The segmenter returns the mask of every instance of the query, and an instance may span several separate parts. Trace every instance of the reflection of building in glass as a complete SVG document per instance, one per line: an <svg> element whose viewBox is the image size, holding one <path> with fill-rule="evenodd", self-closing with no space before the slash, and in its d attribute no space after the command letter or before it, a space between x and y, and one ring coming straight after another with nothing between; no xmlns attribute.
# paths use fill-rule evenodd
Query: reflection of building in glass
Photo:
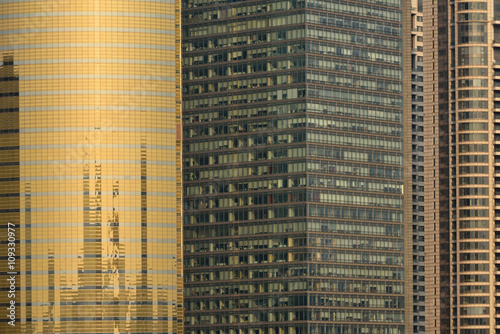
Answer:
<svg viewBox="0 0 500 334"><path fill-rule="evenodd" d="M8 300L6 280L1 281L0 303L3 308L0 333L182 333L182 313L176 301L182 301L182 266L177 260L181 256L180 213L180 154L180 111L180 77L176 76L180 69L180 41L180 30L175 28L180 19L174 3L162 1L105 1L1 1L0 10L0 226L5 232L8 222L15 224L17 243L16 248L16 327L8 326L4 313ZM15 271L7 267L6 233L2 232L0 269L2 273Z"/></svg>
<svg viewBox="0 0 500 334"><path fill-rule="evenodd" d="M412 283L412 191L403 194L403 186L411 190L411 160L411 99L403 100L403 92L410 97L411 81L402 79L411 75L410 38L402 39L403 33L410 37L410 5L402 9L399 1L307 2L303 1L209 2L198 0L185 0L183 4L184 185L185 287L186 333L249 333L405 333L405 328L413 328L413 301Z"/></svg>

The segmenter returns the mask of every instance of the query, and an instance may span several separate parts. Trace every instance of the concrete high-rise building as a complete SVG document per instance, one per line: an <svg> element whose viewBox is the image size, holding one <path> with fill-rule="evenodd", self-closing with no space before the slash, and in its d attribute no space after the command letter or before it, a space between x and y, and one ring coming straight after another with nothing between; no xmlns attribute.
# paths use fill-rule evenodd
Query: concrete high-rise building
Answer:
<svg viewBox="0 0 500 334"><path fill-rule="evenodd" d="M413 331L412 171L411 34L410 3L390 0L342 1L319 0L239 1L183 0L183 151L185 270L185 331L189 334L409 333Z"/></svg>
<svg viewBox="0 0 500 334"><path fill-rule="evenodd" d="M500 91L500 7L498 1L459 1L439 0L424 2L424 89L425 171L426 315L426 333L484 334L500 333L500 298L498 294L500 290L500 185L500 138L498 132L500 128Z"/></svg>
<svg viewBox="0 0 500 334"><path fill-rule="evenodd" d="M182 333L182 306L181 165L180 2L169 1L93 0L37 1L9 0L0 2L0 235L0 271L2 275L0 301L0 333ZM8 258L8 241L15 239L15 259ZM14 277L15 296L8 294L12 281L6 282L6 274ZM7 308L13 300L15 306L13 327Z"/></svg>
<svg viewBox="0 0 500 334"><path fill-rule="evenodd" d="M423 0L412 0L411 16L412 62L412 71L411 75L412 83L411 95L412 103L412 208L413 233L413 316L414 324L413 333L425 333L425 256L424 207L424 149L423 116Z"/></svg>

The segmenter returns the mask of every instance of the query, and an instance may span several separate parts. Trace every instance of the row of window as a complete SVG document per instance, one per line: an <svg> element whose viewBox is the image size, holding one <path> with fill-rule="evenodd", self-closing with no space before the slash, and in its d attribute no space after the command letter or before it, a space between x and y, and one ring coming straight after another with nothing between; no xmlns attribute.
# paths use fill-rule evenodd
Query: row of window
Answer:
<svg viewBox="0 0 500 334"><path fill-rule="evenodd" d="M404 334L404 326L399 326L387 324L382 325L372 324L359 324L351 322L348 324L327 324L320 322L314 323L308 322L307 324L294 322L289 324L271 324L267 325L260 323L256 325L249 324L234 326L237 328L232 328L228 326L198 326L193 329L186 325L185 334L220 334L224 333L231 334L273 334L278 333L301 334L328 334L359 333L382 334ZM461 329L466 334L489 334L489 329Z"/></svg>
<svg viewBox="0 0 500 334"><path fill-rule="evenodd" d="M348 2L344 1L322 0L312 1L307 2L307 8L318 9L329 12L339 13L343 13L359 17L363 16L372 19L377 18L386 21L402 22L402 13L400 9L400 2L393 0L366 0L361 2L351 1ZM365 3L374 3L397 8L398 9L387 8L369 5Z"/></svg>
<svg viewBox="0 0 500 334"><path fill-rule="evenodd" d="M367 194L357 193L320 190L311 190L306 192L308 202L339 204L345 204L363 206L377 206L382 207L403 208L403 196L392 196L377 194L365 193Z"/></svg>
<svg viewBox="0 0 500 334"><path fill-rule="evenodd" d="M375 223L351 221L323 220L315 219L307 222L300 221L292 222L286 221L237 224L228 225L224 224L216 225L186 226L184 230L184 235L186 239L186 244L189 245L189 239L196 239L198 243L200 238L229 237L248 235L257 235L269 233L274 234L281 233L310 231L349 234L354 234L384 236L392 236L403 237L403 226L384 223ZM270 241L266 242L267 238L259 235L258 240L245 239L241 243L236 239L232 246L236 249L265 248L265 246L271 247ZM313 235L314 239L310 240L310 245L322 246L332 243L330 235ZM300 241L300 238L291 238L290 241L293 245L302 246L306 246L306 240ZM195 248L195 251L202 251L201 248L208 250L213 249L210 242L206 247ZM225 247L229 247L229 244L225 244L221 241L219 248ZM281 246L286 246L290 243L282 243L278 244ZM200 243L200 245L205 245L205 243Z"/></svg>
<svg viewBox="0 0 500 334"><path fill-rule="evenodd" d="M404 323L403 312L383 312L379 311L361 312L353 312L326 310L323 311L319 310L307 311L303 310L291 309L289 310L274 310L246 311L242 313L233 312L225 314L188 313L185 317L185 326L202 325L231 324L238 324L239 326L250 323L275 322L313 321L330 322L342 321L349 322L360 322L358 321L370 322ZM391 303L387 303L387 308L393 308ZM243 304L236 308L246 308ZM385 333L391 333L386 329ZM358 327L369 327L367 325ZM347 302L342 305L349 305ZM400 333L396 331L392 333Z"/></svg>
<svg viewBox="0 0 500 334"><path fill-rule="evenodd" d="M282 37L278 38L278 27L289 25L303 24L305 21L305 17L304 13L288 13L286 14L269 15L250 18L243 20L218 20L194 25L190 25L190 19L186 20L187 24L183 26L183 35L184 41L183 45L184 51L190 51L199 50L216 47L225 47L235 45L230 37L213 37L210 39L209 35L223 34L227 36L227 34L242 32L259 29L259 32L251 32L246 34L248 44L255 43L286 39ZM294 33L290 33L287 39L304 37L302 33L298 35ZM201 37L206 41L211 41L207 44L199 40L188 40L192 37ZM281 28L280 33L287 31L286 28ZM232 10L229 6L228 11Z"/></svg>
<svg viewBox="0 0 500 334"><path fill-rule="evenodd" d="M459 225L461 229L464 228L489 228L489 221L487 220L460 220L460 221ZM487 190L488 190L488 188L484 188Z"/></svg>
<svg viewBox="0 0 500 334"><path fill-rule="evenodd" d="M402 170L398 167L392 167L358 164L353 164L348 162L325 160L316 160L312 159L306 163L304 162L282 162L267 164L254 164L247 167L229 166L225 166L219 169L210 168L209 170L195 170L184 173L184 182L203 180L215 180L221 178L249 177L258 175L305 172L324 173L358 176L365 176L401 180L402 176ZM267 189L275 187L289 187L306 186L305 181L300 178L296 181L292 178L283 180L281 186L279 183L275 184L271 179L256 180L257 184L248 184L253 180L249 180L234 186L237 191L246 191L250 189ZM213 192L210 188L199 190L198 186L191 186L187 185L186 189L190 192L185 195L194 195ZM393 185L389 185L387 190L393 193ZM336 181L341 186L343 181L337 178ZM346 180L349 182L355 182L360 186L359 181L352 180ZM329 177L322 182L328 183ZM225 192L225 190L217 189L217 191ZM398 193L397 186L395 192Z"/></svg>
<svg viewBox="0 0 500 334"><path fill-rule="evenodd" d="M341 44L332 44L324 42L309 41L311 42L306 42L305 49L306 53L313 53L347 58L362 59L369 61L393 64L396 66L401 64L402 56L400 52L380 51L382 50L371 49L358 46L353 46Z"/></svg>
<svg viewBox="0 0 500 334"><path fill-rule="evenodd" d="M351 145L357 147L362 147L375 148L387 150L402 151L402 139L378 137L363 135L358 135L342 132L324 132L316 131L306 132L302 131L278 135L268 135L241 137L235 139L225 140L209 140L201 142L188 143L184 145L184 152L188 154L190 153L203 152L220 149L245 148L271 145L276 144L285 144L305 142L312 143L318 143L334 145ZM283 151L285 147L280 148L267 148L268 153L261 157L258 151L256 160L267 159L273 159L278 157L287 157L288 153L284 153L276 154L277 150ZM234 127L220 126L208 126L197 130L206 131L214 135L220 131L231 131ZM236 161L254 161L255 159L251 157L247 158L243 156L248 153L243 152L237 156ZM202 165L206 165L202 161L197 161L189 166ZM462 135L460 138L467 136L479 137L483 134ZM214 156L213 163L217 164L219 159ZM191 135L195 135L196 132L186 129ZM395 135L396 131L389 133ZM190 160L186 156L185 161ZM310 126L316 123L309 123ZM358 129L362 132L362 127ZM222 155L219 152L217 156ZM375 126L371 128L379 128Z"/></svg>
<svg viewBox="0 0 500 334"><path fill-rule="evenodd" d="M460 253L459 255L460 261L488 261L489 259L489 253L472 253L466 252L468 253ZM461 234L465 232L460 232Z"/></svg>
<svg viewBox="0 0 500 334"><path fill-rule="evenodd" d="M340 160L346 160L364 162L399 165L403 166L403 158L402 153L386 152L358 149L329 147L316 145L309 145L307 148L307 157L313 157Z"/></svg>
<svg viewBox="0 0 500 334"><path fill-rule="evenodd" d="M399 167L392 167L372 165L360 164L357 163L353 164L348 162L325 160L319 160L311 159L307 161L306 172L339 174L357 176L365 176L390 179L401 180L402 178L402 169ZM341 183L335 183L341 185L343 181L337 178L335 181ZM347 182L362 182L361 180L357 181L346 179ZM328 182L330 178L326 178L324 182ZM392 189L388 189L389 193L394 191ZM355 183L354 185L361 186L359 183ZM394 192L398 193L398 189ZM392 186L388 187L392 188Z"/></svg>
<svg viewBox="0 0 500 334"><path fill-rule="evenodd" d="M226 107L219 109L203 112L199 110L185 110L183 118L183 122L187 127L191 123L206 122L228 120L232 120L231 123L236 119L243 119L257 117L302 113L306 111L306 102L293 102L283 103L283 101L275 104L267 104L259 106L241 106L230 109Z"/></svg>
<svg viewBox="0 0 500 334"><path fill-rule="evenodd" d="M402 41L398 38L393 38L382 35L375 35L360 33L356 31L348 31L341 29L332 29L322 26L309 26L305 30L306 34L305 37L308 38L326 40L331 42L348 43L363 46L369 46L379 48L383 48L388 50L401 51L402 47ZM292 34L292 36L303 37L298 34ZM299 28L303 31L305 29Z"/></svg>
<svg viewBox="0 0 500 334"><path fill-rule="evenodd" d="M306 76L307 82L324 84L356 88L360 89L381 91L393 93L402 93L402 83L398 81L393 81L356 76L333 73L315 72L307 72Z"/></svg>
<svg viewBox="0 0 500 334"><path fill-rule="evenodd" d="M225 135L223 140L213 141L212 140L195 143L188 145L202 145L202 143L216 143L214 144L204 144L203 150L223 148L228 148L230 144L234 147L245 146L252 146L288 143L293 142L293 136L298 134L287 132L281 135L277 131L281 130L303 128L307 127L312 128L319 128L335 130L341 130L344 132L355 132L370 133L397 136L401 136L402 132L402 125L398 124L381 122L374 122L369 120L355 119L315 115L309 115L305 117L281 118L279 119L234 121L207 125L201 124L185 124L183 133L187 143L191 143L190 138L194 138L202 136L211 137L221 135ZM460 123L460 130L480 130L479 125L483 124L487 127L487 123ZM273 131L273 134L264 134L245 137L241 137L241 133L256 132ZM238 134L238 138L233 140L227 139L227 135L231 135ZM480 124L475 127L474 124Z"/></svg>
<svg viewBox="0 0 500 334"><path fill-rule="evenodd" d="M199 19L205 20L220 19L258 14L266 12L270 12L281 11L289 9L305 8L305 0L292 0L270 1L264 1L257 4L249 5L243 2L232 0L219 1L215 0L182 0L183 12L190 14L195 18L199 15L203 15ZM205 8L198 10L192 10L192 8L212 6L221 4L222 3L234 3L234 6L217 6L214 8Z"/></svg>
<svg viewBox="0 0 500 334"><path fill-rule="evenodd" d="M219 222L231 222L246 221L250 220L283 218L302 217L306 216L305 204L300 204L302 205L264 208L240 209L235 209L228 212L228 210L208 211L207 212L198 210L190 214L186 213L184 217L184 224L214 223Z"/></svg>
<svg viewBox="0 0 500 334"><path fill-rule="evenodd" d="M316 252L288 251L283 252L261 253L253 251L249 253L240 253L235 256L223 254L217 254L209 256L191 256L185 259L185 268L192 268L210 266L244 265L265 264L263 263L300 262L306 261L315 262L324 262L347 263L380 265L382 264L400 266L402 263L402 254L390 254L382 253L369 255L357 252L354 253L335 250L317 250ZM337 247L334 243L332 247Z"/></svg>
<svg viewBox="0 0 500 334"><path fill-rule="evenodd" d="M265 150L258 150L254 149L246 152L236 153L229 153L231 152L221 153L213 152L206 155L198 154L200 155L194 155L183 158L183 167L207 166L209 165L228 164L267 160L305 157L305 147L301 147L289 148L289 146L283 146Z"/></svg>
<svg viewBox="0 0 500 334"><path fill-rule="evenodd" d="M384 21L367 19L358 19L360 18L334 13L327 13L308 11L306 13L306 23L313 23L323 25L333 26L341 28L352 29L356 31L363 31L374 32L378 34L383 34L396 36L400 36L401 32L401 25L398 23L392 23Z"/></svg>
<svg viewBox="0 0 500 334"><path fill-rule="evenodd" d="M269 73L265 76L256 76L252 78L245 78L229 80L226 78L221 78L216 81L197 81L190 83L183 84L183 95L200 94L209 92L213 93L220 92L225 92L246 89L252 89L264 87L281 86L288 84L302 83L306 82L306 77L305 73L297 72L288 73L279 75L270 75L273 73ZM285 91L287 87L280 87ZM230 69L234 67L235 66L231 66Z"/></svg>
<svg viewBox="0 0 500 334"><path fill-rule="evenodd" d="M398 68L384 65L352 60L347 60L339 58L324 57L315 55L307 56L307 66L311 68L315 68L336 71L345 72L353 74L367 75L372 76L391 78L402 80L402 71Z"/></svg>
<svg viewBox="0 0 500 334"><path fill-rule="evenodd" d="M225 207L285 203L299 201L304 201L306 198L306 191L280 192L274 192L255 194L240 194L221 196L214 196L213 194L219 194L235 192L242 192L265 189L274 189L298 187L302 187L306 185L306 177L291 177L287 179L276 179L276 178L261 180L235 181L208 183L204 185L186 186L183 193L187 196L185 206L185 210L196 209ZM368 191L374 192L397 193L402 194L402 184L391 183L381 180L349 179L340 179L335 177L309 176L309 187L319 187L331 189L342 189ZM318 191L307 190L308 196L316 196L320 193L325 194L324 190ZM212 194L210 197L201 197L189 198L189 196L204 195L208 195Z"/></svg>
<svg viewBox="0 0 500 334"><path fill-rule="evenodd" d="M186 196L205 194L212 194L234 192L239 192L251 190L274 189L300 187L306 186L305 177L294 176L285 178L255 178L237 181L233 180L222 183L217 181L202 184L200 183L190 186L188 185L184 188ZM201 177L196 177L197 180L209 180L218 179L219 177L224 178L252 176L271 174L278 174L285 173L289 170L292 172L303 171L305 163L292 163L288 164L285 163L281 164L273 164L272 166L264 165L239 168L235 168L234 173L230 172L224 173L224 170L212 170L185 174L189 176L201 173ZM190 177L187 181L196 180Z"/></svg>
<svg viewBox="0 0 500 334"><path fill-rule="evenodd" d="M489 157L486 155L459 155L459 163L488 163Z"/></svg>
<svg viewBox="0 0 500 334"><path fill-rule="evenodd" d="M403 144L402 139L396 138L379 137L364 135L358 135L342 132L329 132L311 131L307 131L305 141L309 143L319 143L333 145L351 145L355 147L361 147L374 148L397 151L403 151Z"/></svg>
<svg viewBox="0 0 500 334"><path fill-rule="evenodd" d="M307 103L294 103L274 105L270 104L265 106L254 107L242 106L236 107L231 110L226 110L201 112L196 109L194 114L185 109L184 124L240 118L257 117L272 115L292 114L307 111L312 113L329 114L340 116L381 120L400 122L402 118L400 109L386 108L362 105L353 105L339 102L315 101ZM467 114L477 115L477 113L468 113Z"/></svg>
<svg viewBox="0 0 500 334"><path fill-rule="evenodd" d="M292 277L310 276L310 278L319 277L325 277L338 279L345 278L356 281L359 279L380 279L402 281L404 276L404 269L400 267L395 267L389 268L385 265L381 266L353 265L338 265L334 267L330 264L316 263L303 264L299 263L295 264L287 262L274 263L271 268L266 264L255 264L230 269L226 266L218 266L202 268L198 267L186 268L186 281L191 282L200 282L218 280L244 280L251 279L254 283L256 279L280 278L278 282L274 283L275 291L283 291L283 281L282 277L286 277L288 283ZM230 292L225 283L221 288L222 290L212 289L205 283L200 283L200 295L226 294ZM249 293L247 289L240 293Z"/></svg>
<svg viewBox="0 0 500 334"><path fill-rule="evenodd" d="M268 132L272 130L273 134L281 130L293 129L317 126L313 117L299 116L294 117L270 117L266 119L246 119L242 121L235 121L233 116L233 120L226 122L218 122L214 124L189 124L184 127L184 133L187 142L192 142L188 138L205 137L211 137L225 134L224 139L228 139L226 135L240 134L239 141L244 139L240 135L248 132ZM249 142L253 145L267 145L269 140L273 140L277 143L288 143L283 136L274 140L275 136L268 133L258 135L254 135L251 137L247 137ZM330 123L332 128L338 127L347 123L351 123L351 120L346 120L341 123L339 118L339 123L333 120ZM264 113L260 116L267 116L267 111ZM284 135L289 134L288 130ZM292 132L290 135L294 135Z"/></svg>
<svg viewBox="0 0 500 334"><path fill-rule="evenodd" d="M218 96L207 94L209 96L200 96L190 99L187 97L183 104L184 108L188 109L212 107L231 105L234 104L243 105L251 103L266 102L300 98L306 98L305 89L303 88L291 87L293 88L282 89L275 89L267 91L236 93L229 95L222 94ZM377 94L373 94L375 100L382 100L385 104L390 103L395 100L383 95ZM366 93L365 95L371 100L372 94ZM363 97L363 92L359 93L358 92L359 98ZM377 105L381 103L373 103ZM194 93L193 96L197 96Z"/></svg>
<svg viewBox="0 0 500 334"><path fill-rule="evenodd" d="M398 108L402 106L402 97L399 95L388 95L384 94L344 89L328 86L322 86L308 85L307 93L307 97L331 100L336 100L354 103L371 104Z"/></svg>
<svg viewBox="0 0 500 334"><path fill-rule="evenodd" d="M306 44L302 41L291 40L286 43L269 43L264 46L258 46L261 44L254 44L254 46L247 46L246 43L247 36L246 35L242 37L234 37L237 38L236 45L240 44L246 47L242 48L234 48L230 50L223 50L215 52L207 53L186 54L183 58L183 66L188 67L187 66L219 63L231 61L237 61L247 59L254 59L275 56L296 54L300 54L304 53ZM232 75L245 74L251 69L244 62L238 62L237 64L233 64ZM233 67L237 65L241 67Z"/></svg>
<svg viewBox="0 0 500 334"><path fill-rule="evenodd" d="M488 144L463 144L459 145L459 153L479 152L488 152Z"/></svg>
<svg viewBox="0 0 500 334"><path fill-rule="evenodd" d="M383 314L388 312L392 315L394 311L382 310L384 308L393 308L397 305L399 309L403 302L403 298L395 296L353 295L319 295L315 294L305 295L296 294L289 296L283 295L259 296L251 297L241 296L235 299L229 297L217 299L194 298L185 302L186 311L192 311L191 315L197 314L220 316L228 315L234 313L234 309L243 308L247 309L260 308L274 308L268 311L283 311L278 309L293 306L313 307L316 306L339 307L368 308L379 308L378 312L367 312L363 310L355 309L329 309L330 312L336 313L342 320L342 314L366 315L376 313ZM195 311L211 311L201 313ZM253 310L249 310L251 315Z"/></svg>
<svg viewBox="0 0 500 334"><path fill-rule="evenodd" d="M340 178L332 176L328 176L318 175L319 176L310 175L308 178L308 186L313 187L336 188L362 191L383 192L396 193L403 194L403 185L399 182L390 182L386 180L375 180L355 178Z"/></svg>
<svg viewBox="0 0 500 334"><path fill-rule="evenodd" d="M489 293L489 289L490 290L488 285L462 285L464 284L460 285L460 293L463 294L472 294Z"/></svg>
<svg viewBox="0 0 500 334"><path fill-rule="evenodd" d="M396 222L403 223L403 214L401 211L380 209L363 208L349 207L341 207L328 205L314 204L309 204L308 216L315 217L335 217L341 219L354 219L375 221Z"/></svg>
<svg viewBox="0 0 500 334"><path fill-rule="evenodd" d="M459 249L462 250L488 250L489 248L489 243L487 242L460 242L459 245Z"/></svg>
<svg viewBox="0 0 500 334"><path fill-rule="evenodd" d="M299 232L304 232L308 230L306 221L300 220L295 221L287 220L271 222L267 221L263 222L252 222L227 224L228 223L193 226L186 225L184 228L184 234L187 243L191 237L194 239L206 238L238 236L259 235L271 233L274 234L278 233Z"/></svg>
<svg viewBox="0 0 500 334"><path fill-rule="evenodd" d="M488 123L484 122L467 122L461 123L462 122L458 123L458 130L461 131L487 131L488 129Z"/></svg>
<svg viewBox="0 0 500 334"><path fill-rule="evenodd" d="M488 141L488 133L462 133L458 135L458 140L459 142L468 141Z"/></svg>
<svg viewBox="0 0 500 334"><path fill-rule="evenodd" d="M241 206L273 204L301 202L306 200L306 191L295 191L286 193L278 192L254 195L239 195L210 197L186 198L184 200L184 206L185 210L202 210L208 208L210 209L215 208L228 208ZM268 216L272 216L274 215L268 212Z"/></svg>
<svg viewBox="0 0 500 334"><path fill-rule="evenodd" d="M268 72L272 72L280 70L286 70L300 68L305 68L305 61L304 56L300 58L284 59L279 60L275 59L271 59L260 61L255 60L246 64L239 64L235 65L231 63L230 64L214 66L216 65L191 67L183 71L183 76L184 82L191 80L213 78L227 76L229 72L233 78L235 73L245 72L242 74L250 74L257 73ZM240 65L243 69L246 65L246 70L240 70ZM273 73L267 73L267 75L271 75Z"/></svg>
<svg viewBox="0 0 500 334"><path fill-rule="evenodd" d="M290 279L277 282L269 282L265 280L261 280L248 283L238 283L230 282L221 286L215 283L193 283L194 281L198 282L202 279L195 279L195 275L200 275L196 270L186 276L186 297L237 294L241 292L248 293L273 293L277 292L281 294L284 291L291 292L306 291L311 294L317 291L326 292L342 292L392 294L403 294L403 286L400 282L378 281L359 281L336 279L311 279L307 281L301 279L297 280ZM269 270L267 277L270 278L287 276L279 272L272 268L268 268ZM210 303L219 303L223 301L218 298L216 299L210 299ZM202 275L213 275L213 273L208 274L204 273Z"/></svg>

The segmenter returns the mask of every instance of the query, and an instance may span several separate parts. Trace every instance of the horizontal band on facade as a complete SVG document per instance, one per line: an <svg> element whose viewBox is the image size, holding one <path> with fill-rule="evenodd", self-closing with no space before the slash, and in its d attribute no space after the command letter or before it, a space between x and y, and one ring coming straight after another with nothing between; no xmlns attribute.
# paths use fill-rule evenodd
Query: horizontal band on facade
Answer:
<svg viewBox="0 0 500 334"><path fill-rule="evenodd" d="M151 145L129 144L112 144L91 143L87 144L62 144L54 145L56 144L40 145L24 145L12 149L27 150L32 150L55 149L140 149L161 150L168 151L172 150L175 151L177 147L166 145Z"/></svg>
<svg viewBox="0 0 500 334"><path fill-rule="evenodd" d="M176 94L162 91L155 91L133 90L57 90L55 91L23 91L19 92L19 97L26 96L54 95L86 95L86 94L95 96L98 95L124 95L131 96L129 95L142 96L149 96L172 97L176 97Z"/></svg>
<svg viewBox="0 0 500 334"><path fill-rule="evenodd" d="M40 80L77 79L107 79L128 80L126 79L134 80L167 81L175 82L177 78L173 77L163 76L141 75L127 75L105 74L69 74L67 75L44 75L24 76L20 76L18 80Z"/></svg>
<svg viewBox="0 0 500 334"><path fill-rule="evenodd" d="M85 207L80 206L76 207L64 207L42 208L31 208L11 209L6 210L18 210L17 212L25 213L28 212L65 212L69 211L98 212L136 212L170 212L175 213L177 212L175 208L155 207L121 207L117 206L113 207ZM4 213L5 210L0 210L0 213ZM9 211L7 212L13 212Z"/></svg>
<svg viewBox="0 0 500 334"><path fill-rule="evenodd" d="M146 222L148 223L140 222L125 222L120 220L119 222L111 222L107 221L95 223L81 222L75 222L53 223L44 223L26 224L22 223L20 224L16 224L16 228L29 228L31 229L36 228L59 227L69 227L67 228L76 227L118 227L116 226L125 227L147 227L170 228L177 228L177 224L173 223L156 223Z"/></svg>
<svg viewBox="0 0 500 334"><path fill-rule="evenodd" d="M31 255L23 255L19 256L19 259L24 260L30 260L53 259L86 259L90 258L111 259L123 259L127 258L146 259L175 259L178 257L176 255L162 254L132 254L128 253L112 254L84 254L83 257L81 253L77 254L47 254L37 255L39 254Z"/></svg>
<svg viewBox="0 0 500 334"><path fill-rule="evenodd" d="M65 160L27 161L23 161L19 163L11 163L10 165L32 166L33 165L56 165L79 164L93 165L100 164L125 165L129 164L132 165L155 165L172 166L176 166L176 162L172 161L165 161L143 160L113 160L91 159L71 159Z"/></svg>
<svg viewBox="0 0 500 334"><path fill-rule="evenodd" d="M28 177L6 178L0 178L0 182L25 182L38 181L61 180L80 180L97 179L97 176L93 176L90 179L90 176L78 175L55 175L51 176L36 176ZM130 180L169 181L176 181L176 177L153 176L127 175L102 175L98 177L101 180Z"/></svg>
<svg viewBox="0 0 500 334"><path fill-rule="evenodd" d="M41 12L32 12L16 14L10 14L0 15L0 19L4 20L7 19L12 19L44 17L66 17L85 16L94 17L98 16L121 17L136 17L151 18L173 20L175 19L175 15L162 14L156 13L121 12L115 11L78 11L66 12L46 11ZM8 3L29 2L39 2L39 0L3 0L2 4ZM137 1L160 2L168 4L174 4L173 0L156 1L152 0L133 0Z"/></svg>
<svg viewBox="0 0 500 334"><path fill-rule="evenodd" d="M28 112L51 111L94 111L98 110L102 112L105 111L121 111L125 112L130 111L141 111L164 112L176 112L175 108L152 107L142 106L113 106L98 105L94 106L51 106L29 107L22 107L18 110L21 112Z"/></svg>
<svg viewBox="0 0 500 334"><path fill-rule="evenodd" d="M155 29L127 28L101 27L65 27L63 28L36 28L20 29L4 30L0 30L0 35L28 34L43 33L50 33L55 32L59 33L80 32L112 32L135 33L160 34L167 35L175 35L175 30Z"/></svg>
<svg viewBox="0 0 500 334"><path fill-rule="evenodd" d="M0 46L0 51L11 51L16 50L35 49L56 48L60 48L64 49L69 50L76 48L99 48L103 49L116 48L147 49L166 50L172 51L176 51L175 46L167 45L154 44L126 43L46 43L42 44L16 44L12 45Z"/></svg>
<svg viewBox="0 0 500 334"><path fill-rule="evenodd" d="M97 306L106 305L112 306L113 305L136 305L141 306L145 305L160 306L168 306L177 305L177 302L162 301L140 300L120 301L116 301L65 301L52 301L50 302L52 306L82 306L93 305ZM46 306L48 302L34 302L30 303L22 302L16 305L21 307L32 306ZM136 285L125 285L121 286L113 286L113 289L117 290L119 289L121 290L136 289ZM146 288L139 286L138 290L142 290L146 289L151 290L161 290L156 288L156 286L148 286ZM172 286L172 289L160 289L163 290L174 290L177 288ZM107 286L100 289L107 288L109 287Z"/></svg>
<svg viewBox="0 0 500 334"><path fill-rule="evenodd" d="M125 132L140 132L153 133L176 134L176 129L156 128L149 128L115 127L99 127L97 130L96 127L48 127L46 128L30 128L16 129L17 132L22 133L29 133L62 132Z"/></svg>
<svg viewBox="0 0 500 334"><path fill-rule="evenodd" d="M14 61L14 65L28 65L51 64L55 64L57 65L64 64L95 63L128 64L151 65L170 66L174 66L177 64L172 61L152 60L144 59L124 59L116 58L118 59L90 58L66 58L62 59L45 59L23 60L18 60Z"/></svg>
<svg viewBox="0 0 500 334"><path fill-rule="evenodd" d="M25 192L15 193L1 193L0 198L5 197L33 197L56 196L112 196L116 195L131 196L153 196L172 197L176 197L176 193L172 192L158 192L150 191L152 192L129 191L123 191L119 190L119 191L60 191L34 192L27 193Z"/></svg>
<svg viewBox="0 0 500 334"><path fill-rule="evenodd" d="M98 269L88 270L83 269L81 270L46 270L24 271L17 271L18 275L71 275L94 274L117 274L115 273L124 274L134 274L139 275L150 274L157 275L161 274L166 275L170 275L177 274L177 270L156 270L148 269L140 270L124 269L116 269L111 269L96 270ZM79 289L81 287L74 287Z"/></svg>
<svg viewBox="0 0 500 334"><path fill-rule="evenodd" d="M177 243L177 239L153 238L95 238L61 238L59 239L37 239L19 240L19 244L46 244L77 243L140 243Z"/></svg>
<svg viewBox="0 0 500 334"><path fill-rule="evenodd" d="M106 212L146 212L167 212L175 213L178 211L174 208L134 207L117 207L119 206L111 207L83 207L79 206L77 207L65 207L43 208L32 208L10 209L0 209L0 214L7 213L20 213L47 212Z"/></svg>
<svg viewBox="0 0 500 334"><path fill-rule="evenodd" d="M128 317L53 317L31 318L24 318L28 322L35 322L33 323L42 322L71 322L80 321L84 322L97 321L112 321L114 322L119 321L123 321L124 325L126 323L128 324L134 321L173 321L178 319L175 317L159 317L157 316L153 317L135 316L130 316ZM16 320L21 321L22 319L17 318Z"/></svg>

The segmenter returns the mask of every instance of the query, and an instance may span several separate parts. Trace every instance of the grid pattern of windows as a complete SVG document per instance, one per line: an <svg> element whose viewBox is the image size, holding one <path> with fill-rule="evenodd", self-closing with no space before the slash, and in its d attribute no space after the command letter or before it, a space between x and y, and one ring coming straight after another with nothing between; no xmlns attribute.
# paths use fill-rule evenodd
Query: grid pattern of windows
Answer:
<svg viewBox="0 0 500 334"><path fill-rule="evenodd" d="M424 249L425 245L424 239L425 235L424 226L424 152L423 111L424 107L423 100L423 0L412 0L411 20L412 28L411 32L412 44L412 150L412 210L413 232L413 250L412 254L413 260L413 333L425 333L425 253Z"/></svg>
<svg viewBox="0 0 500 334"><path fill-rule="evenodd" d="M183 0L183 121L184 141L183 154L185 263L185 331L190 334L405 333L403 241L405 233L403 216L402 9L399 2L387 1L223 1Z"/></svg>
<svg viewBox="0 0 500 334"><path fill-rule="evenodd" d="M0 304L5 312L10 300L16 301L15 327L8 325L4 312L0 324L0 333L182 333L182 265L181 204L182 190L180 179L181 156L180 19L180 3L161 1L108 0L104 1L20 1L0 2L0 225L2 238L6 238L8 222L14 225L17 240L15 268L7 268L7 242L0 240L0 272L16 272L16 296L9 300L7 281L3 278L0 284Z"/></svg>
<svg viewBox="0 0 500 334"><path fill-rule="evenodd" d="M491 240L498 237L494 231L495 225L492 221L492 206L499 204L491 199L491 162L495 159L487 154L492 151L490 128L488 122L491 117L491 106L488 102L492 93L487 84L492 81L487 66L491 61L488 56L489 48L486 44L494 38L488 36L491 30L487 28L489 19L487 16L492 15L493 0L489 2L473 2L457 4L457 10L451 14L455 17L450 20L450 43L457 44L451 52L456 62L451 64L450 79L451 89L449 95L451 108L450 127L450 162L452 179L450 196L451 212L450 221L452 246L456 253L451 256L452 271L451 282L461 281L460 288L454 288L451 295L453 320L452 324L454 332L466 333L487 329L491 332L499 332L494 329L495 323L490 323L490 306L494 298L488 285L494 277L484 274L497 269L490 258ZM466 113L475 114L475 117L466 117ZM468 104L467 101L476 101L475 105ZM474 289L466 284L470 283L475 285ZM498 50L492 50L495 58ZM468 158L475 155L483 158ZM497 144L493 149L497 152Z"/></svg>

